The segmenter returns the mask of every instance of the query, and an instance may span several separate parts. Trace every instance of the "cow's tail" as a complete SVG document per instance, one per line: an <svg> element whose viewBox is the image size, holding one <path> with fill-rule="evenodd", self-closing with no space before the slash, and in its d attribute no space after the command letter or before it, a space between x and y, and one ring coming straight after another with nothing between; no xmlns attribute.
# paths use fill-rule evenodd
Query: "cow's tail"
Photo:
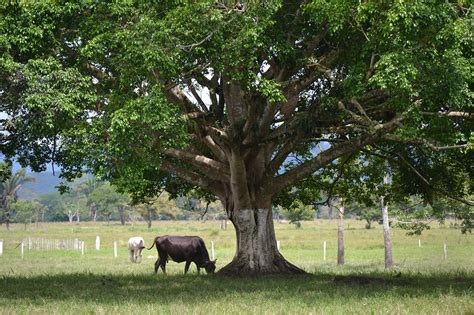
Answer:
<svg viewBox="0 0 474 315"><path fill-rule="evenodd" d="M151 250L155 245L158 238L158 235L154 240L152 245L150 246L152 247L147 248L147 250Z"/></svg>

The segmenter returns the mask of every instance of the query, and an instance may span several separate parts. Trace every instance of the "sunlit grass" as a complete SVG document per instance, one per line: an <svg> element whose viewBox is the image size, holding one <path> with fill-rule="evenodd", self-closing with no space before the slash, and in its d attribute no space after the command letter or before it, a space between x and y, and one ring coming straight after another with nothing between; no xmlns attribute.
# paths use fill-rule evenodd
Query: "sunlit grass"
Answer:
<svg viewBox="0 0 474 315"><path fill-rule="evenodd" d="M391 272L383 269L383 240L381 227L377 225L371 230L366 230L361 221L349 221L345 224L346 266L336 267L336 222L324 221L304 222L300 230L293 225L275 223L277 237L281 244L281 251L286 258L309 272L306 276L277 276L233 278L224 278L220 276L197 275L192 265L191 274L183 275L184 264L168 263L168 275L153 275L153 265L156 259L156 250L144 251L142 264L130 264L125 242L132 236L143 236L148 247L156 235L174 234L202 236L210 252L210 240L214 241L218 268L230 261L234 255L235 235L231 225L225 230L220 230L220 222L155 222L150 230L143 224L121 226L115 223L46 224L30 227L25 231L22 225L14 225L9 232L2 230L0 236L4 241L4 254L0 258L0 313L44 313L61 314L82 313L209 314L343 314L347 313L444 314L474 313L474 239L472 235L464 235L448 226L435 226L421 236L407 236L403 230L392 229L395 267ZM25 251L23 260L17 246L21 240L29 237L41 237L47 239L79 239L85 241L86 251L83 257L79 250ZM94 245L97 234L101 237L101 251L94 251ZM448 257L444 261L442 244L446 241L448 248ZM327 257L323 261L322 242L327 241ZM113 256L113 241L119 244L118 257ZM422 246L418 247L419 238Z"/></svg>

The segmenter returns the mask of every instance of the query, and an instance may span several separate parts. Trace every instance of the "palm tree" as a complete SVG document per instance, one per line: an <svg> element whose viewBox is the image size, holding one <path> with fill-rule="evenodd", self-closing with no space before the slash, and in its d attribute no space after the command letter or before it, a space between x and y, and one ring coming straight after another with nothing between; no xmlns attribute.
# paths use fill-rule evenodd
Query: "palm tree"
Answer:
<svg viewBox="0 0 474 315"><path fill-rule="evenodd" d="M34 182L35 178L30 176L26 176L26 169L21 169L14 174L0 183L0 205L3 213L1 219L0 223L5 222L7 230L9 230L10 216L10 204L15 201L18 197L17 195L23 184L27 182Z"/></svg>

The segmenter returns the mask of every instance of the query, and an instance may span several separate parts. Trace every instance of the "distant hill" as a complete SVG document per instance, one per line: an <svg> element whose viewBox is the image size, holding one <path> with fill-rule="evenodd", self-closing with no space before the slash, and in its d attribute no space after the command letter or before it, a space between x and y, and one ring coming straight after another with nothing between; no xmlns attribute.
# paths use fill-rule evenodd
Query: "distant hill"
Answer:
<svg viewBox="0 0 474 315"><path fill-rule="evenodd" d="M55 177L52 172L43 172L41 173L29 173L26 175L36 178L36 182L31 182L25 183L23 187L19 190L18 194L20 198L29 199L33 199L39 195L45 194L53 192L58 190L54 187L59 185L61 181L57 173Z"/></svg>

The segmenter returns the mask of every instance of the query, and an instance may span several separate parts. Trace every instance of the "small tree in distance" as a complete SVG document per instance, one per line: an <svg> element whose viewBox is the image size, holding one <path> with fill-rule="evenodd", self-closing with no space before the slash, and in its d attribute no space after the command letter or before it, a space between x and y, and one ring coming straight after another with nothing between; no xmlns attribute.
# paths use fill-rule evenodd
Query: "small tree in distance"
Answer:
<svg viewBox="0 0 474 315"><path fill-rule="evenodd" d="M314 207L311 205L304 205L302 201L298 200L294 200L288 208L284 208L282 212L283 216L288 219L291 224L295 224L296 228L301 228L301 221L307 220L311 220L314 215Z"/></svg>
<svg viewBox="0 0 474 315"><path fill-rule="evenodd" d="M16 222L24 224L24 228L26 231L28 223L37 222L39 221L41 212L43 207L45 207L36 201L22 200L17 200L11 204L11 209L13 213L13 218Z"/></svg>

